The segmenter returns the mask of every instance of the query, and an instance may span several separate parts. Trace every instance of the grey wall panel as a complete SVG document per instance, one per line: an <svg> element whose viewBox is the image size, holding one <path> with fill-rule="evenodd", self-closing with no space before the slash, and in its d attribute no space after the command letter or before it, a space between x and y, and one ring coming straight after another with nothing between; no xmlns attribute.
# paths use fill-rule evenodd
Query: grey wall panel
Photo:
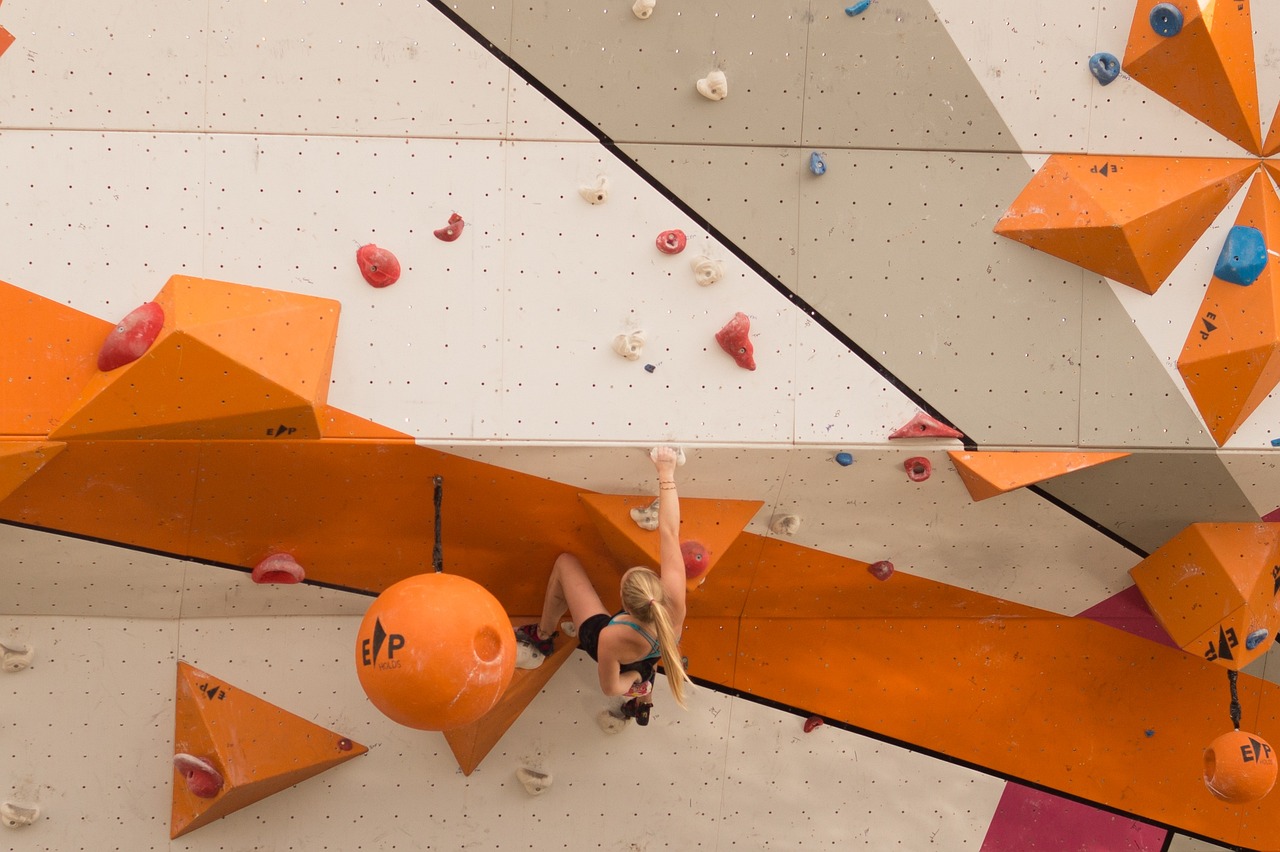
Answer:
<svg viewBox="0 0 1280 852"><path fill-rule="evenodd" d="M801 185L799 273L795 291L901 380L914 389L980 445L1073 445L1077 442L1080 296L1079 275L1073 267L1045 265L1044 256L994 235L991 228L1031 174L1022 156L925 152L844 152L830 158L826 175Z"/></svg>
<svg viewBox="0 0 1280 852"><path fill-rule="evenodd" d="M1200 522L1258 522L1258 515L1216 452L1186 451L1136 451L1127 457L1050 480L1041 486L1045 492L1068 504L1145 551L1152 552L1190 524Z"/></svg>
<svg viewBox="0 0 1280 852"><path fill-rule="evenodd" d="M511 41L512 0L458 0L458 2L449 2L444 5L456 15L457 20L462 21L481 34L496 47L505 53L509 53Z"/></svg>
<svg viewBox="0 0 1280 852"><path fill-rule="evenodd" d="M1110 286L1094 274L1079 270L1083 280L1082 358L1081 367L1080 441L1082 445L1117 447L1214 447L1214 441L1172 378Z"/></svg>
<svg viewBox="0 0 1280 852"><path fill-rule="evenodd" d="M814 18L809 30L808 81L805 91L804 144L821 147L910 148L1017 151L1015 139L928 0L903 0L893 4L874 4L862 15L850 19L843 11L844 4L814 4Z"/></svg>

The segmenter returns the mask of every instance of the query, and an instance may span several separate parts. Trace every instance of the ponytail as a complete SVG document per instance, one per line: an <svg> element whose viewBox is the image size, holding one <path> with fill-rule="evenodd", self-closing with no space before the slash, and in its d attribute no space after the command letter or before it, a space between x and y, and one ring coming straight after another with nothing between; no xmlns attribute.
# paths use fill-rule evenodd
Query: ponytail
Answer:
<svg viewBox="0 0 1280 852"><path fill-rule="evenodd" d="M670 613L658 575L647 569L632 571L622 589L622 602L628 613L639 620L653 623L656 630L662 665L673 697L681 707L687 708L685 684L691 683L678 650L678 642Z"/></svg>

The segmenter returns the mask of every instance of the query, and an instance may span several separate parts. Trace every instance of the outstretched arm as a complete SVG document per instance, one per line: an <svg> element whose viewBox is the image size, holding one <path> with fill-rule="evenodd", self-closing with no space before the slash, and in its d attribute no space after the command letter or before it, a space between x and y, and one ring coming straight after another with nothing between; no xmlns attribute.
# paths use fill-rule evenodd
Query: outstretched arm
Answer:
<svg viewBox="0 0 1280 852"><path fill-rule="evenodd" d="M653 449L650 454L657 472L659 484L659 503L658 522L660 561L660 574L664 591L671 613L674 625L678 632L684 620L686 608L686 572L679 538L680 526L680 509L675 474L680 455L679 451L671 447L661 446Z"/></svg>

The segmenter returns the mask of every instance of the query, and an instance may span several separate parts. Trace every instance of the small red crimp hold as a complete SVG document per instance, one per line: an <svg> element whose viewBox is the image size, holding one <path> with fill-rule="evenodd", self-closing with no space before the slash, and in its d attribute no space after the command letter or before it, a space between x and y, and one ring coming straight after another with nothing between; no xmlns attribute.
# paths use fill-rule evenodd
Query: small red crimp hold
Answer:
<svg viewBox="0 0 1280 852"><path fill-rule="evenodd" d="M357 250L356 257L362 276L372 287L381 288L392 285L399 279L401 272L399 261L393 253L374 244L366 244Z"/></svg>
<svg viewBox="0 0 1280 852"><path fill-rule="evenodd" d="M806 734L811 732L817 728L823 726L825 723L824 718L814 715L807 718L803 725L803 729Z"/></svg>
<svg viewBox="0 0 1280 852"><path fill-rule="evenodd" d="M301 582L305 579L305 570L288 554L272 554L261 561L254 567L251 575L253 582L260 584L295 584Z"/></svg>
<svg viewBox="0 0 1280 852"><path fill-rule="evenodd" d="M868 565L867 571L876 579L880 581L885 581L893 574L895 569L893 563L887 560L882 560Z"/></svg>
<svg viewBox="0 0 1280 852"><path fill-rule="evenodd" d="M904 463L904 467L910 480L914 482L922 482L926 480L930 477L932 471L931 464L927 458L921 457L914 457L907 459Z"/></svg>
<svg viewBox="0 0 1280 852"><path fill-rule="evenodd" d="M189 754L177 753L174 757L174 765L184 778L189 791L195 796L208 799L216 797L223 787L224 783L222 776L210 763Z"/></svg>
<svg viewBox="0 0 1280 852"><path fill-rule="evenodd" d="M889 435L889 439L895 439L921 437L946 437L963 438L963 433L943 423L923 412L918 412L909 422Z"/></svg>
<svg viewBox="0 0 1280 852"><path fill-rule="evenodd" d="M433 231L435 237L446 242L451 242L457 239L461 234L465 225L463 218L455 212L449 218L447 226Z"/></svg>
<svg viewBox="0 0 1280 852"><path fill-rule="evenodd" d="M687 579L695 579L705 573L709 566L709 554L701 543L694 541L681 542L681 551L685 567Z"/></svg>
<svg viewBox="0 0 1280 852"><path fill-rule="evenodd" d="M157 339L164 325L164 311L156 302L147 302L132 311L109 333L100 350L98 358L98 369L103 372L111 371L134 361L141 357Z"/></svg>
<svg viewBox="0 0 1280 852"><path fill-rule="evenodd" d="M733 357L738 366L753 372L756 368L753 355L753 345L749 339L750 327L750 320L743 312L737 312L732 319L714 337L724 351Z"/></svg>
<svg viewBox="0 0 1280 852"><path fill-rule="evenodd" d="M661 232L656 239L656 245L659 250L666 254L678 254L685 249L687 242L687 238L684 232L678 229L673 229Z"/></svg>

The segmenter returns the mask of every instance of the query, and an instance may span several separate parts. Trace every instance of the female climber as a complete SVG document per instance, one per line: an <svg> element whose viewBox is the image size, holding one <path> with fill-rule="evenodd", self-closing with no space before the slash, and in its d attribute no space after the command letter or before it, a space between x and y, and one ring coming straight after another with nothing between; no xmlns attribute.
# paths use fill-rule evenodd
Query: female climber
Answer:
<svg viewBox="0 0 1280 852"><path fill-rule="evenodd" d="M610 616L577 556L562 553L555 562L549 580L540 622L516 628L517 638L547 656L553 652L556 627L567 608L577 628L578 645L597 662L600 687L607 696L623 696L629 699L623 710L643 725L648 723L656 664L660 659L674 698L684 708L687 676L678 647L686 611L686 572L679 540L680 512L674 472L681 457L679 450L656 446L649 454L657 472L659 492L658 520L660 575L645 567L633 567L623 574L620 587L622 610Z"/></svg>

